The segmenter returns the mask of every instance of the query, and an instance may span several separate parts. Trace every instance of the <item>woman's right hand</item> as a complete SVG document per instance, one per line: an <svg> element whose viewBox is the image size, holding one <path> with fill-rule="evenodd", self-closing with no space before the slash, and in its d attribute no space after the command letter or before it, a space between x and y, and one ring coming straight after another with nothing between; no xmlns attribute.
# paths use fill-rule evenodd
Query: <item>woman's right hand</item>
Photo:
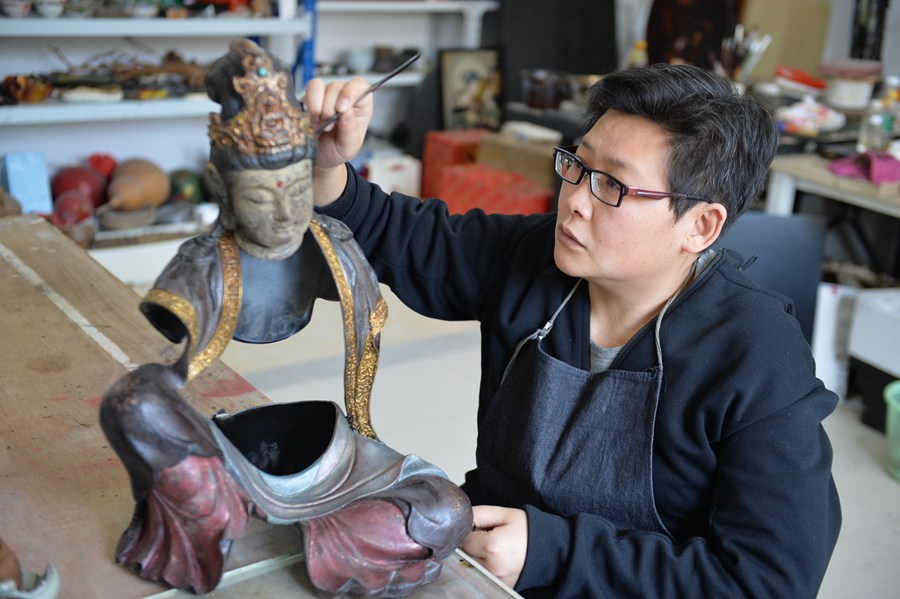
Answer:
<svg viewBox="0 0 900 599"><path fill-rule="evenodd" d="M348 81L337 81L326 83L320 79L312 79L307 84L303 101L315 127L339 111L341 114L337 121L325 128L318 136L317 168L331 169L342 165L356 156L361 149L373 111L373 102L371 94L355 105L356 100L369 88L369 84L364 78L356 77Z"/></svg>
<svg viewBox="0 0 900 599"><path fill-rule="evenodd" d="M337 81L326 84L322 79L312 79L307 84L303 101L314 128L339 111L341 116L334 122L328 125L318 136L318 151L315 164L314 179L314 202L316 206L326 206L340 197L346 186L348 174L344 164L357 155L362 147L373 110L372 94L355 103L370 85L364 78L356 77L347 82Z"/></svg>

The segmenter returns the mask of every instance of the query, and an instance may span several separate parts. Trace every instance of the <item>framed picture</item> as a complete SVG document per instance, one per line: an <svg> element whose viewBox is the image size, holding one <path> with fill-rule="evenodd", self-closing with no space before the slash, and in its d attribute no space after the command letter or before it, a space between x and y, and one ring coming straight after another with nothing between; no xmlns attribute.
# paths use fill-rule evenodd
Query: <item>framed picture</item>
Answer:
<svg viewBox="0 0 900 599"><path fill-rule="evenodd" d="M502 114L502 101L500 55L499 49L487 48L483 49L450 49L439 51L439 66L443 128L447 130L477 128L500 129Z"/></svg>

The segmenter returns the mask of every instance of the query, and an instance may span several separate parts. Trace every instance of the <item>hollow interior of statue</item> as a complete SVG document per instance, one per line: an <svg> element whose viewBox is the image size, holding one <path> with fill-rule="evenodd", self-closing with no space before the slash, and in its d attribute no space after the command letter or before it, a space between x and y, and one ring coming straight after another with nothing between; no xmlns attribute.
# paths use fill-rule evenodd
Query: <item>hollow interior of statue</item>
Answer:
<svg viewBox="0 0 900 599"><path fill-rule="evenodd" d="M285 476L302 472L322 456L333 438L336 418L340 416L333 403L321 401L304 401L290 404L275 404L257 407L223 418L214 418L213 421L250 463L267 474L278 476Z"/></svg>

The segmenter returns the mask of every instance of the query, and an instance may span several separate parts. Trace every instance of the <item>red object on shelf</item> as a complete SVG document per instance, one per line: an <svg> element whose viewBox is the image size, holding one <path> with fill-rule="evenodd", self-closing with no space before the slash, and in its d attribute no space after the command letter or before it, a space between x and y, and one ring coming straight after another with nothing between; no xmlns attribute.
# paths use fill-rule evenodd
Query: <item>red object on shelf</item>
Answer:
<svg viewBox="0 0 900 599"><path fill-rule="evenodd" d="M90 196L87 192L81 189L73 188L62 192L55 199L54 210L50 217L52 222L58 226L69 225L74 224L91 217L94 215L94 205Z"/></svg>
<svg viewBox="0 0 900 599"><path fill-rule="evenodd" d="M801 69L787 67L781 64L777 64L775 70L775 76L779 77L819 90L824 90L827 86L827 82Z"/></svg>
<svg viewBox="0 0 900 599"><path fill-rule="evenodd" d="M78 166L63 168L55 174L51 182L51 194L54 200L67 191L75 189L81 191L91 199L94 207L99 207L105 200L107 180L103 175L91 168Z"/></svg>
<svg viewBox="0 0 900 599"><path fill-rule="evenodd" d="M421 194L423 198L438 197L438 182L444 168L455 165L474 163L481 139L494 132L486 129L466 129L450 131L432 131L427 133L423 150L422 171L422 187Z"/></svg>
<svg viewBox="0 0 900 599"><path fill-rule="evenodd" d="M503 171L487 165L474 163L450 166L442 169L436 188L435 196L445 201L451 213L462 214L473 208L479 208L488 213L517 214L543 213L549 211L554 190L550 187L533 182L520 174Z"/></svg>
<svg viewBox="0 0 900 599"><path fill-rule="evenodd" d="M117 160L109 154L99 153L93 153L88 158L88 167L96 171L108 179L111 176L117 165Z"/></svg>

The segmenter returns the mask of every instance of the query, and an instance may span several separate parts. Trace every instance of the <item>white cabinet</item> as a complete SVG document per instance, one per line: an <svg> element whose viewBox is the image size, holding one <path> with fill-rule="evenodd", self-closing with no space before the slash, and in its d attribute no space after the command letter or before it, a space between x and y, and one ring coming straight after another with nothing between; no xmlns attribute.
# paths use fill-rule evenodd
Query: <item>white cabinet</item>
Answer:
<svg viewBox="0 0 900 599"><path fill-rule="evenodd" d="M297 0L279 0L279 18L150 19L45 19L33 16L23 19L0 18L0 77L16 73L36 73L66 70L63 58L76 65L94 57L135 56L149 63L156 60L173 48L185 59L209 62L226 52L229 39L238 36L260 36L268 49L290 65L295 60L299 43L310 35L314 18L299 12ZM44 153L50 173L64 166L81 163L90 153L105 152L122 159L141 157L156 161L164 170L202 167L208 153L207 123L209 112L219 109L215 103L204 98L106 103L68 103L48 101L37 104L0 107L0 156L11 151L38 151ZM416 47L424 53L415 72L405 73L391 81L393 88L380 91L372 128L388 131L402 117L409 93L395 93L398 88L408 88L420 82L424 68L433 64L441 47L477 46L483 14L500 6L495 0L438 0L352 1L333 0L316 2L315 60L336 60L344 50L361 45L386 45L401 48ZM381 75L367 74L372 80Z"/></svg>
<svg viewBox="0 0 900 599"><path fill-rule="evenodd" d="M279 18L249 18L229 17L177 19L107 18L66 18L46 19L33 16L22 19L0 18L0 75L66 70L62 56L76 64L105 52L124 51L132 55L162 53L170 49L178 49L186 60L215 58L225 52L230 38L242 36L262 36L266 47L274 54L289 64L293 63L298 40L310 37L311 19L306 15L296 13L296 4L289 0L279 0ZM0 125L13 126L110 120L148 120L205 115L212 107L212 103L192 100L168 100L164 102L123 102L119 104L71 104L47 102L41 104L0 107ZM200 53L183 51L186 41L188 46L199 43ZM118 42L137 38L141 40L124 44ZM154 46L151 40L165 42Z"/></svg>
<svg viewBox="0 0 900 599"><path fill-rule="evenodd" d="M37 73L67 70L64 60L77 65L92 59L101 61L124 56L137 57L145 62L156 62L165 52L175 49L184 59L208 62L226 53L230 38L242 36L258 36L272 53L289 63L293 63L298 43L309 36L311 24L310 16L297 13L295 1L280 0L280 17L274 18L111 19L90 18L84 19L45 19L34 16L22 19L0 18L0 77L20 73ZM199 98L105 103L68 103L56 101L0 107L0 155L15 151L38 151L44 154L51 172L64 166L81 163L92 152L110 153L118 158L143 157L156 161L166 170L201 167L208 152L206 125L209 112L217 110L219 106L203 97Z"/></svg>

